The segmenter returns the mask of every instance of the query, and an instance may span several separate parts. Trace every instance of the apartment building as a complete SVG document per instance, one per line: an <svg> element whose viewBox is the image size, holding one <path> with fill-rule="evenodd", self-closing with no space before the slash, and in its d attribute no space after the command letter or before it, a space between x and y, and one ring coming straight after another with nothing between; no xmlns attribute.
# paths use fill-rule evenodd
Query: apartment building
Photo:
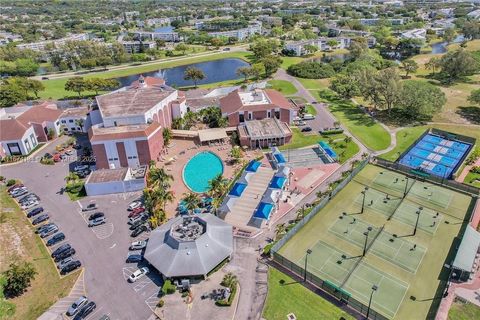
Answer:
<svg viewBox="0 0 480 320"><path fill-rule="evenodd" d="M253 35L257 34L261 34L262 30L261 22L257 22L254 24L250 25L246 28L239 29L227 31L209 32L208 33L209 36L216 37L233 37L239 40L240 41L242 41Z"/></svg>
<svg viewBox="0 0 480 320"><path fill-rule="evenodd" d="M169 32L153 32L141 31L137 31L135 32L134 33L134 38L140 40L149 40L153 41L156 40L162 40L168 42L177 42L181 40L181 39L178 33L173 31Z"/></svg>
<svg viewBox="0 0 480 320"><path fill-rule="evenodd" d="M285 45L284 49L289 50L293 50L297 56L301 56L306 54L305 46L309 45L313 45L317 47L321 51L337 49L348 49L354 39L350 37L319 37L321 38L300 41L290 42ZM369 48L374 47L376 43L376 39L373 37L366 37ZM335 41L333 46L330 42L334 43L332 42Z"/></svg>
<svg viewBox="0 0 480 320"><path fill-rule="evenodd" d="M74 34L60 39L52 40L47 40L38 42L22 44L17 45L16 47L20 49L30 49L36 51L44 51L46 46L50 44L52 44L57 48L64 45L66 42L71 41L80 41L87 40L89 39L88 34L84 33L80 34Z"/></svg>
<svg viewBox="0 0 480 320"><path fill-rule="evenodd" d="M122 41L121 43L123 46L126 52L130 54L142 52L149 49L153 49L156 47L156 43L152 41Z"/></svg>
<svg viewBox="0 0 480 320"><path fill-rule="evenodd" d="M89 130L89 136L98 169L112 169L122 167L135 167L148 164L150 160L156 160L163 151L163 128L170 128L173 118L180 116L186 112L185 97L179 96L178 91L165 85L164 79L141 76L138 81L116 91L95 97L98 109L89 113L93 125Z"/></svg>

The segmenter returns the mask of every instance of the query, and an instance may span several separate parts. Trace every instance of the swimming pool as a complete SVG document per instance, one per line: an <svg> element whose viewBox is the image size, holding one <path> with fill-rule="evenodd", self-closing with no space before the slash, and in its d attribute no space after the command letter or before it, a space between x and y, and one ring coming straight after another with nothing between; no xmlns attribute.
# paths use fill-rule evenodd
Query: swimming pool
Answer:
<svg viewBox="0 0 480 320"><path fill-rule="evenodd" d="M222 161L216 154L206 151L197 154L191 159L186 164L183 171L183 179L186 186L195 193L202 193L208 191L209 185L209 181L216 177L219 174L223 174L223 166Z"/></svg>

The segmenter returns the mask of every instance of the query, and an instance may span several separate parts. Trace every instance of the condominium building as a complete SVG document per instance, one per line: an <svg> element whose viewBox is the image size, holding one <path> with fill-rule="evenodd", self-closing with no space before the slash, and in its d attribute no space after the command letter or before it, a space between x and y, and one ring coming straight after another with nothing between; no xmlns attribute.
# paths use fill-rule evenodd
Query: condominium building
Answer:
<svg viewBox="0 0 480 320"><path fill-rule="evenodd" d="M156 47L156 43L152 41L122 41L121 43L123 46L126 52L130 54L134 53L138 53L146 50L155 48Z"/></svg>
<svg viewBox="0 0 480 320"><path fill-rule="evenodd" d="M262 27L260 22L256 22L255 24L250 25L246 28L239 29L227 31L209 32L208 35L214 37L233 37L239 40L240 41L242 41L253 35L257 34L261 34L262 30Z"/></svg>
<svg viewBox="0 0 480 320"><path fill-rule="evenodd" d="M299 41L291 42L286 44L284 48L287 50L293 50L297 56L301 56L307 53L304 46L311 45L315 46L321 51L337 49L348 49L354 39L350 37L319 37L321 38ZM373 37L367 37L367 42L369 47L374 47L376 43L376 39Z"/></svg>
<svg viewBox="0 0 480 320"><path fill-rule="evenodd" d="M179 36L178 32L172 32L174 31L166 32L153 32L141 31L138 31L134 32L134 39L145 40L162 40L168 42L177 42L181 40L180 36Z"/></svg>
<svg viewBox="0 0 480 320"><path fill-rule="evenodd" d="M71 41L79 41L88 40L88 34L84 33L80 34L74 34L60 39L52 40L47 40L38 42L22 44L17 45L16 47L20 49L30 49L36 51L44 51L46 46L50 44L52 44L57 48L65 44L66 42Z"/></svg>

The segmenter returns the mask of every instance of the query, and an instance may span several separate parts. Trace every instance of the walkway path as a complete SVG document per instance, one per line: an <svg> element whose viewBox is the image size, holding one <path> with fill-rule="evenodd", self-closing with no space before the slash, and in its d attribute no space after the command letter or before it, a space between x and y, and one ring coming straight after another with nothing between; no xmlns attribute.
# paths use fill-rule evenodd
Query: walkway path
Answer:
<svg viewBox="0 0 480 320"><path fill-rule="evenodd" d="M73 302L77 300L80 296L85 295L86 297L86 291L84 279L84 269L82 269L80 274L78 278L68 296L63 298L59 300L54 304L43 314L37 320L63 320L63 314L66 312Z"/></svg>
<svg viewBox="0 0 480 320"><path fill-rule="evenodd" d="M479 158L471 165L466 165L461 173L455 180L458 182L459 182L463 183L466 177L472 168L476 166L480 166L480 158Z"/></svg>

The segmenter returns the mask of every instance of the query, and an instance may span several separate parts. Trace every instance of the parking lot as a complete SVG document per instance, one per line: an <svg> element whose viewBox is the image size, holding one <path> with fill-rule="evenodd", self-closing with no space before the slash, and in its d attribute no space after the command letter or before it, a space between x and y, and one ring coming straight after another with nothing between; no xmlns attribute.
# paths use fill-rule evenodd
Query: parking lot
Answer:
<svg viewBox="0 0 480 320"><path fill-rule="evenodd" d="M126 278L137 268L137 263L125 263L130 242L148 238L148 234L144 233L134 239L130 238L127 222L128 218L126 208L131 201L139 197L141 193L133 193L126 195L114 195L84 198L78 201L72 202L64 191L65 179L70 169L74 166L73 159L67 159L54 165L43 165L34 160L1 167L1 174L6 177L20 179L30 191L38 195L41 200L40 204L50 216L50 222L54 222L65 235L66 239L52 249L63 243L70 243L76 251L76 258L80 260L84 269L82 289L86 292L88 298L97 303L97 307L86 319L97 319L104 315L108 315L112 319L148 319L156 303L161 283L160 276L154 272L132 284L127 282ZM84 213L81 209L93 201L97 203L98 211L105 213L106 223L92 228L88 228L88 216L95 211ZM56 304L48 311L60 314L68 309L71 298L61 300L60 304ZM39 157L47 152L54 153L56 141L40 151ZM78 295L78 290L74 288L72 295Z"/></svg>

